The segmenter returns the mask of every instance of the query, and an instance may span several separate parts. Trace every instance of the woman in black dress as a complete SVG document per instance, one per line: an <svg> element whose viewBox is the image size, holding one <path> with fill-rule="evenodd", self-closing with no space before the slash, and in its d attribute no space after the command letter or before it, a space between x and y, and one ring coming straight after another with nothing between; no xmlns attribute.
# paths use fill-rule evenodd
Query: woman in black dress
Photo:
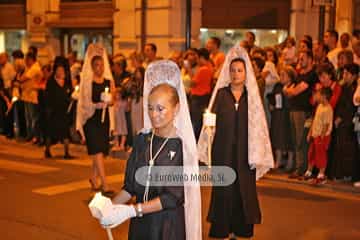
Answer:
<svg viewBox="0 0 360 240"><path fill-rule="evenodd" d="M51 158L52 156L50 150L51 144L60 141L62 141L64 145L64 159L71 159L72 157L69 153L69 146L71 118L70 114L68 112L68 107L70 103L70 96L72 88L69 66L66 59L61 57L57 57L53 69L53 73L47 83L44 95L45 115L46 122L45 127L45 158Z"/></svg>
<svg viewBox="0 0 360 240"><path fill-rule="evenodd" d="M101 189L103 193L111 195L114 192L110 191L106 179L104 163L104 158L109 154L109 137L110 131L114 129L113 120L113 115L111 111L112 99L115 87L113 81L105 50L102 45L92 44L88 48L84 63L80 85L79 99L77 107L77 129L80 133L83 142L86 141L87 151L93 161L92 175L89 181L93 190ZM100 177L101 185L96 182Z"/></svg>
<svg viewBox="0 0 360 240"><path fill-rule="evenodd" d="M229 186L213 186L208 216L208 220L211 224L209 234L211 238L220 239L241 237L250 239L254 234L254 224L261 224L261 215L255 182L273 166L273 160L267 124L264 111L255 76L246 50L241 47L237 46L230 50L227 56L208 109L216 114L216 121L211 163L215 166L226 166L232 168L236 174L236 180ZM203 128L198 145L201 160L207 162L203 150L208 148L205 132Z"/></svg>
<svg viewBox="0 0 360 240"><path fill-rule="evenodd" d="M182 170L179 166L190 166L196 169L197 163L195 140L186 101L186 95L180 77L180 71L175 63L165 60L150 64L147 70L144 90L145 114L144 127L147 131L139 134L136 138L134 146L126 168L125 182L122 190L113 200L113 210L101 219L101 224L107 227L114 227L131 218L128 239L133 240L182 240L186 239L201 240L200 188L194 184L190 187L184 186L180 179L175 186L170 186L163 182L151 180L147 182L139 182L135 175L139 173L141 167L151 167L151 176L155 177L156 173L172 175L174 169ZM136 197L136 205L126 204L132 197ZM164 172L165 168L158 167L171 167L171 171ZM188 173L185 168L183 173Z"/></svg>

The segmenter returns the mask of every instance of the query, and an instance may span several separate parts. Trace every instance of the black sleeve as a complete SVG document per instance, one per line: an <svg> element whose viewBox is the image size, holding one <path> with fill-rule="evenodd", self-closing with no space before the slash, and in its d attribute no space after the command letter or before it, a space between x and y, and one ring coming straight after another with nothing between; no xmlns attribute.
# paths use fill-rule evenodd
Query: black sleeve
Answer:
<svg viewBox="0 0 360 240"><path fill-rule="evenodd" d="M211 112L217 114L219 109L219 104L221 97L223 89L219 89L217 92L214 102L212 107Z"/></svg>
<svg viewBox="0 0 360 240"><path fill-rule="evenodd" d="M342 121L340 124L340 126L346 127L344 126L350 126L352 123L353 116L354 112L354 108L352 100L352 97L353 95L349 89L347 89L343 88L343 91L340 97L334 114L335 116L334 118L336 119L338 117L342 119Z"/></svg>
<svg viewBox="0 0 360 240"><path fill-rule="evenodd" d="M161 202L162 208L165 209L171 209L175 208L184 204L184 187L182 186L167 186L163 187L162 192L159 197ZM173 163L173 166L183 166L183 159L182 144L179 144L175 155L173 160L170 161Z"/></svg>
<svg viewBox="0 0 360 240"><path fill-rule="evenodd" d="M140 149L143 144L140 142L144 142L144 138L143 134L139 134L139 135L135 137L136 141L134 142L133 149L131 153L129 158L128 158L126 167L124 184L123 189L128 192L131 196L135 195L134 187L135 183L136 163L138 156L138 152L142 149Z"/></svg>

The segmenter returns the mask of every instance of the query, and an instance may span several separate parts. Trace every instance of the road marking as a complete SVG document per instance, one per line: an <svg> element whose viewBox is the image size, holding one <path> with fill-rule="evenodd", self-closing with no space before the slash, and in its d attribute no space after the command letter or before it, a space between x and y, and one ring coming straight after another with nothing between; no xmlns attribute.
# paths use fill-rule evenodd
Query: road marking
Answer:
<svg viewBox="0 0 360 240"><path fill-rule="evenodd" d="M66 160L56 160L56 162L63 164L67 164L81 166L92 166L92 160L91 160L87 158L86 159L82 159ZM104 162L105 164L110 163L117 162L118 160L111 158L107 158Z"/></svg>
<svg viewBox="0 0 360 240"><path fill-rule="evenodd" d="M18 172L27 173L37 174L55 171L59 170L59 168L45 166L36 164L32 164L20 162L5 160L0 160L0 169L10 170Z"/></svg>
<svg viewBox="0 0 360 240"><path fill-rule="evenodd" d="M59 185L55 185L48 187L41 188L35 189L32 192L40 194L45 195L51 196L70 192L89 188L89 181L87 180L82 180L80 181L72 182L64 184ZM115 175L109 176L107 178L107 182L110 184L123 182L124 178L124 174L117 174L119 175Z"/></svg>

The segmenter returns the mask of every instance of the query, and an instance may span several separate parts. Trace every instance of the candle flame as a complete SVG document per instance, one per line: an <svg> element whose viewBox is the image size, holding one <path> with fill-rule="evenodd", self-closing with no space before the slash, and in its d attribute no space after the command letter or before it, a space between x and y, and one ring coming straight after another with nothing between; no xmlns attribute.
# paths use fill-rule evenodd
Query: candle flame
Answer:
<svg viewBox="0 0 360 240"><path fill-rule="evenodd" d="M107 87L105 87L105 92L108 93L109 92L109 88Z"/></svg>
<svg viewBox="0 0 360 240"><path fill-rule="evenodd" d="M79 91L79 86L77 84L75 87L75 91Z"/></svg>

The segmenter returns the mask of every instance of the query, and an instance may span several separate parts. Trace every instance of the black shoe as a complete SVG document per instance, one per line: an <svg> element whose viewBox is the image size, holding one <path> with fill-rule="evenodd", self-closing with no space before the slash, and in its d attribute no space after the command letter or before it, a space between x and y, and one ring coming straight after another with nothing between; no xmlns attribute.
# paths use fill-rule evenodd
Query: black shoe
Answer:
<svg viewBox="0 0 360 240"><path fill-rule="evenodd" d="M52 156L49 150L45 150L45 154L44 152L45 158L52 158Z"/></svg>
<svg viewBox="0 0 360 240"><path fill-rule="evenodd" d="M64 155L64 159L69 160L76 158L75 157L67 153Z"/></svg>

